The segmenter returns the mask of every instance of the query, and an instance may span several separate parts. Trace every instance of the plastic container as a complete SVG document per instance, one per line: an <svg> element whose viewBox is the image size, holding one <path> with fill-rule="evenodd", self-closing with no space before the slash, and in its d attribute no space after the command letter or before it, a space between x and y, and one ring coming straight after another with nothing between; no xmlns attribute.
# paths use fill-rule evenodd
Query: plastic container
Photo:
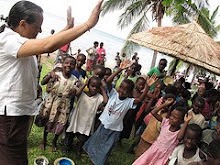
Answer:
<svg viewBox="0 0 220 165"><path fill-rule="evenodd" d="M37 157L34 161L34 165L49 165L49 163L48 159L44 156L41 156Z"/></svg>
<svg viewBox="0 0 220 165"><path fill-rule="evenodd" d="M54 161L54 165L75 165L75 164L70 158L64 157L60 157L62 158L59 158Z"/></svg>

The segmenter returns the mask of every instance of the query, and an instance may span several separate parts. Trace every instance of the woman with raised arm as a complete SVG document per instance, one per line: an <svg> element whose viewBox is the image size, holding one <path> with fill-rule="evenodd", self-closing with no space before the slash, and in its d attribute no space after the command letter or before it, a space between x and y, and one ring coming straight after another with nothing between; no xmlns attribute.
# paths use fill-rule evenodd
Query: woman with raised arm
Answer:
<svg viewBox="0 0 220 165"><path fill-rule="evenodd" d="M37 87L37 77L38 73L35 55L52 52L57 49L77 38L90 29L95 26L98 20L101 9L102 0L100 0L97 5L93 10L89 19L84 23L78 26L68 28L58 33L42 39L36 39L37 34L41 32L41 27L43 20L43 12L42 8L31 2L27 1L18 1L11 9L8 16L7 25L1 28L0 39L0 76L2 79L0 82L0 154L0 164L9 165L28 165L27 152L27 135L30 117L37 114L37 106L35 102Z"/></svg>

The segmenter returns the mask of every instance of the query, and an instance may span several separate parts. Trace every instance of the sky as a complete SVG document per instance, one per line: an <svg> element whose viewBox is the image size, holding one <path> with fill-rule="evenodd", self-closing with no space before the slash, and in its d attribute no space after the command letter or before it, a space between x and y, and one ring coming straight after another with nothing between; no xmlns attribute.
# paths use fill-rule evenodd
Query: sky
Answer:
<svg viewBox="0 0 220 165"><path fill-rule="evenodd" d="M81 23L87 20L88 19L91 12L95 5L97 4L98 0L29 0L39 5L43 8L44 12L56 15L64 19L66 18L66 11L69 5L70 6L72 7L72 14L75 19L75 22ZM117 24L119 16L122 12L123 11L115 11L112 13L106 14L105 17L101 16L98 23L95 27L97 29L125 39L132 27L132 26L126 28L122 30L118 28ZM0 14L7 15L9 11L12 6L18 0L0 0L0 5L5 7L1 8ZM220 5L220 0L209 0L209 9L213 12L215 8L219 5ZM162 22L162 26L172 26L172 23L170 18L165 17ZM220 9L216 18L217 22L220 23ZM156 22L152 22L149 28L151 28L156 26ZM220 33L216 39L216 40L220 40ZM65 26L64 24L63 27Z"/></svg>

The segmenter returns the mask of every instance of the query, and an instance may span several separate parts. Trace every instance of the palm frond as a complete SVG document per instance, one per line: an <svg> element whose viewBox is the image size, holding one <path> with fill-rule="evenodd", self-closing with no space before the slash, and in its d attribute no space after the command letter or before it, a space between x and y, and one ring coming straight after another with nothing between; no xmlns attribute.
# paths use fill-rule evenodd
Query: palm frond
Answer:
<svg viewBox="0 0 220 165"><path fill-rule="evenodd" d="M121 54L123 53L127 53L126 54L129 59L133 53L134 52L141 47L137 44L127 40L126 41L123 46L121 50Z"/></svg>
<svg viewBox="0 0 220 165"><path fill-rule="evenodd" d="M142 1L138 1L134 3L127 7L121 15L120 15L118 23L118 26L122 29L133 23L134 20L138 18L136 17L139 17L140 13L142 15L140 12L142 11L143 5L142 7L143 3Z"/></svg>
<svg viewBox="0 0 220 165"><path fill-rule="evenodd" d="M215 19L218 12L219 6L217 6L217 7L214 11L211 17L211 20L214 20Z"/></svg>
<svg viewBox="0 0 220 165"><path fill-rule="evenodd" d="M107 13L112 12L116 10L118 10L130 5L134 2L133 1L127 0L109 0L105 2L102 7L102 16L103 16Z"/></svg>
<svg viewBox="0 0 220 165"><path fill-rule="evenodd" d="M178 11L176 11L172 19L172 22L176 24L185 24L190 22L190 19L189 15L191 15L191 12L184 7L185 6L180 6Z"/></svg>
<svg viewBox="0 0 220 165"><path fill-rule="evenodd" d="M209 10L206 8L201 9L203 10L198 11L199 15L198 22L209 36L212 37L213 37L217 36L218 32L218 31L215 26L215 21L210 19L209 16L210 18L209 14Z"/></svg>
<svg viewBox="0 0 220 165"><path fill-rule="evenodd" d="M127 35L127 39L130 38L131 35L135 33L143 31L147 29L148 26L149 28L149 21L146 15L146 14L145 12L142 16L133 27L128 36ZM123 46L121 52L124 52L128 54L132 54L135 50L136 49L139 47L138 44L134 44L134 43L127 40Z"/></svg>

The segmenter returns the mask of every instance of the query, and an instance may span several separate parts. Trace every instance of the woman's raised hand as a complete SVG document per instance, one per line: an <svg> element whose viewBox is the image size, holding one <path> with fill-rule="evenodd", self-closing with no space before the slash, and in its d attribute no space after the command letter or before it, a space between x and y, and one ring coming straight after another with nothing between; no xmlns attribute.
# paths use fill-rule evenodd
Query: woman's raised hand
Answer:
<svg viewBox="0 0 220 165"><path fill-rule="evenodd" d="M90 29L96 25L98 21L101 10L101 7L103 0L99 0L98 4L96 6L93 10L87 22L86 23L89 29Z"/></svg>
<svg viewBox="0 0 220 165"><path fill-rule="evenodd" d="M50 74L51 77L54 82L57 81L59 81L60 77L53 71L51 71Z"/></svg>
<svg viewBox="0 0 220 165"><path fill-rule="evenodd" d="M67 10L67 28L70 28L74 27L74 17L72 17L72 9L70 5Z"/></svg>

